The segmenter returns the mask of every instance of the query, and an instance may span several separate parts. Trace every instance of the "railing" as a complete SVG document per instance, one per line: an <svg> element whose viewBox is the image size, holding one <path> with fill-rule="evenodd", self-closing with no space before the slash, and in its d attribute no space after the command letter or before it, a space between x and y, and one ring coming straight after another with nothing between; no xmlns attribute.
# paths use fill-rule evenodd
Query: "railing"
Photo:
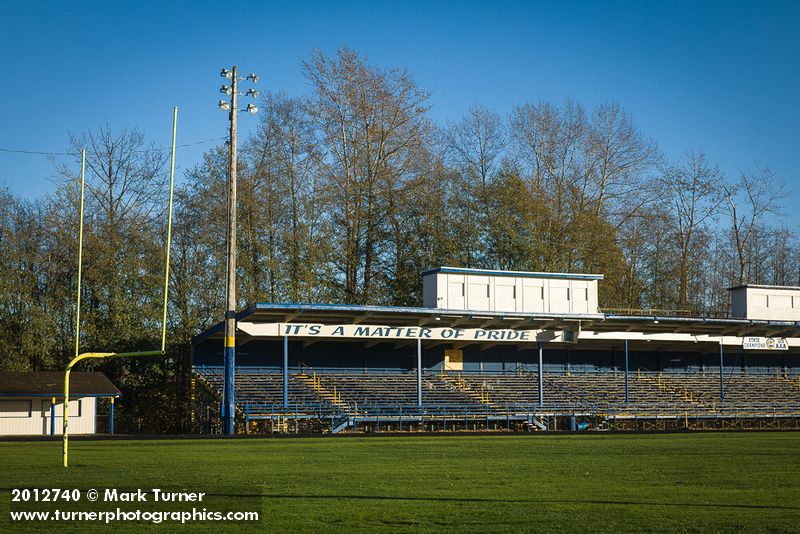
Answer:
<svg viewBox="0 0 800 534"><path fill-rule="evenodd" d="M579 404L549 403L539 405L535 403L502 405L498 407L443 404L409 405L389 405L351 406L349 410L318 404L290 404L285 407L281 404L251 403L244 405L243 413L250 419L293 416L315 417L325 419L331 416L386 417L417 416L456 417L524 418L540 415L556 415L561 416L578 415L608 417L645 418L674 417L730 418L751 417L800 417L800 403L775 404L763 403L752 403L745 405L720 403L713 408L706 409L699 407L680 407L669 404L614 404L588 406Z"/></svg>
<svg viewBox="0 0 800 534"><path fill-rule="evenodd" d="M598 311L602 313L606 313L614 315L650 316L662 316L666 317L670 316L681 317L688 317L693 315L692 310L684 309L669 309L647 308L599 308Z"/></svg>
<svg viewBox="0 0 800 534"><path fill-rule="evenodd" d="M733 317L729 310L695 309L672 309L620 307L622 308L604 308L597 309L601 313L606 313L612 315L647 316L672 317L689 317L706 318L725 319Z"/></svg>
<svg viewBox="0 0 800 534"><path fill-rule="evenodd" d="M289 374L297 374L301 372L323 374L376 375L407 375L416 376L416 369L378 368L353 368L294 366L289 368ZM423 376L460 373L464 375L511 376L529 375L537 377L536 365L526 365L522 368L499 370L482 370L478 369L446 370L439 368L423 369ZM743 370L739 365L725 365L723 369L726 376L778 376L794 379L800 378L800 369L789 368L784 373L783 369L763 367L748 367ZM544 376L579 375L613 374L624 375L624 369L617 367L588 369L577 367L561 368L555 371L552 364L548 364L544 372ZM676 368L667 368L661 371L655 371L642 367L633 367L628 371L632 377L638 372L650 374L718 376L719 367L714 365L705 365L705 371ZM236 366L237 372L245 372L249 374L282 374L282 367L254 366ZM223 371L223 366L198 365L193 367L200 375L220 375Z"/></svg>
<svg viewBox="0 0 800 534"><path fill-rule="evenodd" d="M654 405L636 404L624 406L615 405L609 406L605 412L600 412L603 416L611 418L669 418L684 417L709 419L736 418L772 418L779 417L800 418L800 403L794 404L783 404L751 403L743 405L724 403L719 403L712 407L706 408L699 407L683 408L672 405Z"/></svg>
<svg viewBox="0 0 800 534"><path fill-rule="evenodd" d="M332 414L355 413L370 413L402 416L424 412L449 416L476 416L488 414L492 417L518 413L545 413L556 414L585 413L624 417L652 417L685 415L701 417L738 417L755 414L795 416L800 413L800 394L796 401L783 399L779 402L752 400L728 400L724 402L703 395L703 384L692 384L690 380L686 385L693 397L670 403L598 401L591 398L593 394L591 389L582 390L579 384L572 388L562 386L546 379L561 374L545 372L546 385L559 391L554 397L572 397L553 401L553 395L541 406L533 400L529 403L509 402L500 395L490 397L491 405L465 402L458 404L425 402L422 408L416 405L416 396L409 394L408 398L389 403L377 399L373 402L362 399L357 402L342 402L338 405L328 402L293 402L285 406L278 401L271 403L240 397L236 405L241 413L251 414L255 417L267 414L289 414L326 417ZM640 369L631 371L631 383L635 384L637 377L648 378L656 380L706 377L712 380L716 378L716 373L701 374L689 372L669 373ZM519 377L519 372L455 371L446 374L451 375L459 374L474 379L481 377ZM735 374L736 378L757 377L771 377L782 384L800 387L795 378L773 373L758 374ZM215 366L198 366L194 368L201 377L220 379L223 368ZM610 374L623 375L620 371L571 372L576 378L598 377L597 385L603 385L601 379ZM283 371L269 367L240 367L244 374L267 374L278 375ZM305 368L318 376L343 374L360 376L364 369L338 369L340 373L330 373L326 370ZM410 378L415 376L415 369L407 373L368 372L368 377L403 376ZM430 370L425 373L425 379L436 379L442 374L442 370ZM533 381L536 377L535 373L525 372L522 376ZM379 397L380 391L372 385L369 391ZM737 388L747 387L746 383L738 382ZM612 387L616 388L620 385L615 381Z"/></svg>

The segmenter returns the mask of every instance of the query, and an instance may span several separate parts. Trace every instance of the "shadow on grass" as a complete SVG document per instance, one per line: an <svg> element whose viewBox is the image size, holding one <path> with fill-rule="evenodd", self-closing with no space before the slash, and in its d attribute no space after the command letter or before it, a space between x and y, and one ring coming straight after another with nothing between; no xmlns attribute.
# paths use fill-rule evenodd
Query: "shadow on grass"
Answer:
<svg viewBox="0 0 800 534"><path fill-rule="evenodd" d="M659 502L627 501L564 499L520 499L436 497L371 496L365 495L299 495L277 494L265 494L260 496L265 499L279 500L283 499L298 500L368 500L438 502L491 503L536 504L578 504L597 505L685 507L717 508L752 509L779 510L800 510L800 506L782 505L738 504L687 502Z"/></svg>

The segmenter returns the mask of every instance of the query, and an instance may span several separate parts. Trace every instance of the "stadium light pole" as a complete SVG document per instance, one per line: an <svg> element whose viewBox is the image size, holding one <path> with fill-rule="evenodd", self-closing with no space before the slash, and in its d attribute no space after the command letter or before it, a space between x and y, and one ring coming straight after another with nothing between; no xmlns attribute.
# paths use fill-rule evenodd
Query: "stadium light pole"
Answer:
<svg viewBox="0 0 800 534"><path fill-rule="evenodd" d="M221 85L220 92L229 96L230 100L220 100L218 104L220 110L229 112L229 155L227 213L226 306L224 328L224 379L222 413L224 434L232 436L235 432L235 393L234 388L235 366L236 295L236 220L237 206L236 185L237 163L236 146L239 81L248 80L257 83L259 76L251 73L241 79L238 75L238 66L233 66L231 70L223 68L220 75L231 81L231 85ZM242 110L254 115L259 109L254 105L250 103ZM250 96L255 99L259 93L250 88L243 96Z"/></svg>

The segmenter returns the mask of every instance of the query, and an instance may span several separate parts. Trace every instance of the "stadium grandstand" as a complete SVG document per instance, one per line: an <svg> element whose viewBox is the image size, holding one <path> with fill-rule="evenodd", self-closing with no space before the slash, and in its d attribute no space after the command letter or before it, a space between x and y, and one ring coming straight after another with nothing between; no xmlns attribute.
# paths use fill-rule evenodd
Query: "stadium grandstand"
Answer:
<svg viewBox="0 0 800 534"><path fill-rule="evenodd" d="M423 307L258 303L238 313L234 388L238 432L377 432L382 431L735 429L800 428L800 288L750 285L731 289L731 314L726 318L603 312L599 307L597 289L603 275L496 271L442 267L423 273ZM224 388L222 322L195 337L192 346L195 415L202 432L219 432Z"/></svg>

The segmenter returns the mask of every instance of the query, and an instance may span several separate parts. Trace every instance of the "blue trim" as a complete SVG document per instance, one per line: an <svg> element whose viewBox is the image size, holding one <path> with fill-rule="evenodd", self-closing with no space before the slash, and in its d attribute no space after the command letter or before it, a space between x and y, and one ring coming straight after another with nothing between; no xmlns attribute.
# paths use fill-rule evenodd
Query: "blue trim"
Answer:
<svg viewBox="0 0 800 534"><path fill-rule="evenodd" d="M625 366L625 403L629 403L629 344L628 339L625 339L624 344Z"/></svg>
<svg viewBox="0 0 800 534"><path fill-rule="evenodd" d="M724 344L720 343L719 348L719 392L720 402L724 402L724 350L723 345Z"/></svg>
<svg viewBox="0 0 800 534"><path fill-rule="evenodd" d="M235 347L224 347L224 387L223 392L222 415L224 422L224 434L232 436L235 432L235 391L234 387L235 371Z"/></svg>
<svg viewBox="0 0 800 534"><path fill-rule="evenodd" d="M605 276L601 274L569 273L535 272L493 270L466 268L444 267L439 267L422 272L423 277L433 274L439 273L450 274L466 274L515 277L536 278L561 279L598 280L602 280Z"/></svg>
<svg viewBox="0 0 800 534"><path fill-rule="evenodd" d="M423 360L422 359L422 349L421 340L419 337L417 340L417 394L418 406L421 407L423 406L422 371Z"/></svg>
<svg viewBox="0 0 800 534"><path fill-rule="evenodd" d="M284 335L283 340L283 367L282 371L283 385L283 404L284 408L288 407L288 390L289 388L288 383L289 377L288 354L288 343L289 337Z"/></svg>
<svg viewBox="0 0 800 534"><path fill-rule="evenodd" d="M538 402L539 406L543 406L544 402L543 372L543 346L542 342L537 342L538 360L537 376L538 386Z"/></svg>

